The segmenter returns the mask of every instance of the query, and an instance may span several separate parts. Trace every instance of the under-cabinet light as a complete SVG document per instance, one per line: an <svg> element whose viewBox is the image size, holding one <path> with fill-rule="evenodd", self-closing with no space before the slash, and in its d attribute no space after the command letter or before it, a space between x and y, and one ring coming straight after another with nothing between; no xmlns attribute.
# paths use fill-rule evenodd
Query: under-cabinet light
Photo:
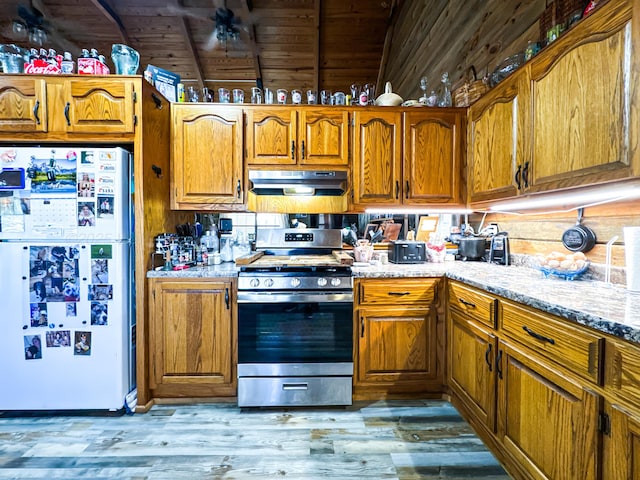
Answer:
<svg viewBox="0 0 640 480"><path fill-rule="evenodd" d="M309 196L314 195L316 189L309 187L295 186L293 187L287 187L283 188L283 194L286 196Z"/></svg>
<svg viewBox="0 0 640 480"><path fill-rule="evenodd" d="M452 207L450 208L445 207L423 208L403 208L399 209L378 207L373 207L365 209L365 213L370 214L410 214L425 215L448 214L456 214L461 215L474 213L472 209L468 209Z"/></svg>
<svg viewBox="0 0 640 480"><path fill-rule="evenodd" d="M489 207L489 210L493 212L525 210L553 207L570 207L585 206L602 203L640 198L640 186L636 186L621 188L609 187L604 188L592 189L588 191L582 191L578 193L567 192L558 194L545 195L539 198L538 197L522 199L516 199L495 204Z"/></svg>

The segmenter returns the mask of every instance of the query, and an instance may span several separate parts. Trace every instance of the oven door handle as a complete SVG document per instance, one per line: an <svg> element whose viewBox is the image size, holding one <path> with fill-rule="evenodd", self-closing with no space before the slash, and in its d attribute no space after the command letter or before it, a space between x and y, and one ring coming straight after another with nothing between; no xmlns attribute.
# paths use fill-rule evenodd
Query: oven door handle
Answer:
<svg viewBox="0 0 640 480"><path fill-rule="evenodd" d="M269 303L329 303L338 302L349 303L353 302L353 292L333 293L301 292L298 291L294 292L281 293L269 292L238 292L237 297L237 304L260 303L264 304Z"/></svg>
<svg viewBox="0 0 640 480"><path fill-rule="evenodd" d="M282 385L282 389L286 391L287 390L308 390L308 383L285 383L283 384Z"/></svg>

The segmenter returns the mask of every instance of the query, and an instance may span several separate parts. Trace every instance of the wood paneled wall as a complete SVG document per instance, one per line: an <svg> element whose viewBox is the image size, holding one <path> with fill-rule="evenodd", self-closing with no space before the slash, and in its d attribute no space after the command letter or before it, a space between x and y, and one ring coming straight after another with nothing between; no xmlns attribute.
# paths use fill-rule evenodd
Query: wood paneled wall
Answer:
<svg viewBox="0 0 640 480"><path fill-rule="evenodd" d="M442 72L448 72L454 88L468 74L469 68L474 65L479 77L493 71L497 65L507 57L525 49L529 40L536 41L540 38L539 18L547 6L547 0L523 0L516 2L496 0L449 1L445 0L402 1L393 27L391 44L381 66L381 81L392 81L393 90L405 99L416 99L420 97L419 80L422 76L427 76L430 85L429 90L438 88Z"/></svg>

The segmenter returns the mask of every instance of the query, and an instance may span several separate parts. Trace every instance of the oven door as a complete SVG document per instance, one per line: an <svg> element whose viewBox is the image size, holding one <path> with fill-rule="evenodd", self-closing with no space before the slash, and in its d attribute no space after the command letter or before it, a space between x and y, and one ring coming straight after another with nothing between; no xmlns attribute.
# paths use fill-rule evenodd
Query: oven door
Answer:
<svg viewBox="0 0 640 480"><path fill-rule="evenodd" d="M353 297L351 292L341 293L322 293L297 291L290 294L266 292L254 293L238 292L238 329L239 345L238 358L239 364L275 364L352 362Z"/></svg>
<svg viewBox="0 0 640 480"><path fill-rule="evenodd" d="M353 348L353 296L351 292L335 294L296 291L291 293L238 293L238 403L240 407L331 405L352 405Z"/></svg>

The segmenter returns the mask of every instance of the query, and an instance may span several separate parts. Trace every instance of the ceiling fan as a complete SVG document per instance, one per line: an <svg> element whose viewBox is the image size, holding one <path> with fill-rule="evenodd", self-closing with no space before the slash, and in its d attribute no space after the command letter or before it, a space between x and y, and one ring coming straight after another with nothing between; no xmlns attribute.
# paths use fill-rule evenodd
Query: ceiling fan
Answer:
<svg viewBox="0 0 640 480"><path fill-rule="evenodd" d="M232 9L228 7L226 0L214 0L213 2L215 9L214 13L206 16L193 14L188 8L179 8L178 11L181 15L186 16L195 20L212 22L214 27L203 47L206 51L215 50L225 50L234 45L239 46L243 46L248 35L248 30L250 23L244 20L235 13ZM243 13L248 14L252 8L252 2L247 0L247 7Z"/></svg>
<svg viewBox="0 0 640 480"><path fill-rule="evenodd" d="M18 4L17 9L17 16L10 21L10 31L5 35L17 42L27 42L33 46L41 47L48 43L59 47L66 51L74 51L78 50L76 46L65 38L52 20L45 6L41 0L32 0L27 4Z"/></svg>

